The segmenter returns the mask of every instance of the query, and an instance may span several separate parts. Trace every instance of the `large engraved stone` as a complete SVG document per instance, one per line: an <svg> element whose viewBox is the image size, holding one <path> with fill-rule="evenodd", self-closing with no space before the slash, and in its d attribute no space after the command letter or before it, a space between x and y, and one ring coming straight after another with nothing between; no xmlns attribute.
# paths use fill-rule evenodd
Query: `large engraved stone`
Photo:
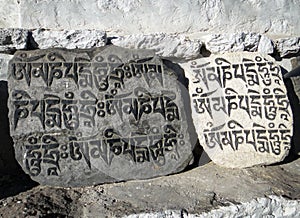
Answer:
<svg viewBox="0 0 300 218"><path fill-rule="evenodd" d="M191 100L192 114L197 133L199 137L200 143L213 161L218 164L227 167L236 167L241 168L261 164L271 164L282 160L289 153L291 137L293 132L292 121L292 113L281 73L280 67L273 62L269 57L260 55L259 53L237 53L233 54L221 55L212 56L208 58L195 60L181 66L185 67L186 75L190 79L189 89Z"/></svg>
<svg viewBox="0 0 300 218"><path fill-rule="evenodd" d="M141 179L174 173L180 171L186 167L192 158L193 145L190 140L186 115L183 105L182 93L185 88L179 83L177 73L166 65L164 61L154 55L153 51L122 49L112 46L99 49L75 51L65 50L40 50L28 52L17 52L10 64L9 91L10 95L9 101L11 134L14 140L16 157L23 168L32 178L42 184L64 186L79 186L134 179Z"/></svg>

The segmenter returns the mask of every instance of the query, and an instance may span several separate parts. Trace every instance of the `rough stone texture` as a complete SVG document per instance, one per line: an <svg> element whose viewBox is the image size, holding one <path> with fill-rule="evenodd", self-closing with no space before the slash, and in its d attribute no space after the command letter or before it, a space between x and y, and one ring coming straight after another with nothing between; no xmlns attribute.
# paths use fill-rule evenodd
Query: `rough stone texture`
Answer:
<svg viewBox="0 0 300 218"><path fill-rule="evenodd" d="M0 28L15 28L20 27L19 17L20 15L19 5L18 1L14 0L6 1L8 0L0 0L0 6L1 4L0 11Z"/></svg>
<svg viewBox="0 0 300 218"><path fill-rule="evenodd" d="M276 43L276 48L279 53L280 56L283 57L287 57L293 55L299 54L300 50L300 37L290 37L288 38L282 38L277 40Z"/></svg>
<svg viewBox="0 0 300 218"><path fill-rule="evenodd" d="M300 216L300 200L288 200L281 197L273 196L268 197L270 198L261 198L252 200L251 202L243 203L240 205L235 205L227 207L223 207L217 210L214 210L208 213L201 214L199 217L201 218L208 217L222 217L226 216L234 218L249 216L252 217L287 217L291 218Z"/></svg>
<svg viewBox="0 0 300 218"><path fill-rule="evenodd" d="M43 49L54 48L60 48L75 49L77 48L82 49L86 49L105 46L107 41L106 37L106 33L104 31L96 30L52 30L39 29L32 31L32 36L34 41L31 41L32 47Z"/></svg>
<svg viewBox="0 0 300 218"><path fill-rule="evenodd" d="M257 49L257 52L262 53L269 54L273 54L274 50L274 45L271 39L269 38L265 35L261 35Z"/></svg>
<svg viewBox="0 0 300 218"><path fill-rule="evenodd" d="M5 53L11 53L15 51L17 49L25 49L27 44L28 34L28 30L22 29L0 29L0 52Z"/></svg>
<svg viewBox="0 0 300 218"><path fill-rule="evenodd" d="M11 135L15 144L16 158L24 169L34 180L46 185L67 186L79 186L134 179L150 178L182 171L192 159L192 151L195 144L191 140L189 122L184 105L189 103L184 100L188 92L182 83L182 72L176 71L176 65L168 61L163 61L148 50L130 50L112 46L99 49L78 51L62 50L39 50L28 52L17 52L11 63L9 82L9 99Z"/></svg>
<svg viewBox="0 0 300 218"><path fill-rule="evenodd" d="M245 51L254 52L258 51L262 53L269 54L273 53L273 47L272 42L267 36L256 33L252 33L240 32L242 33L222 34L209 34L199 38L204 41L205 46L208 51L214 54L220 53L235 52L240 52Z"/></svg>
<svg viewBox="0 0 300 218"><path fill-rule="evenodd" d="M222 207L219 209L211 211L207 213L195 214L190 214L186 211L174 211L170 210L162 212L156 213L144 213L126 216L126 218L159 218L163 217L178 218L205 218L209 217L213 218L224 217L238 218L243 217L287 217L291 218L296 217L300 217L300 200L288 200L281 197L271 196L267 198L261 198L255 199L250 202L242 203L238 205L234 205L227 207Z"/></svg>
<svg viewBox="0 0 300 218"><path fill-rule="evenodd" d="M125 36L121 36L111 40L111 42L115 45L127 48L136 49L151 49L155 50L156 54L163 57L176 58L191 59L196 58L200 56L200 50L202 44L200 40L190 40L182 35L174 35L162 33L155 33L157 34L144 35L142 34Z"/></svg>
<svg viewBox="0 0 300 218"><path fill-rule="evenodd" d="M300 10L300 0L291 1L273 0L249 0L245 1L219 0L191 0L187 1L175 0L171 2L167 0L151 0L137 1L131 0L126 2L119 0L112 2L108 0L90 0L82 1L66 0L62 1L58 0L47 0L43 1L29 0L22 0L20 6L20 15L21 27L26 28L41 28L72 29L75 27L79 29L96 29L109 30L125 34L129 34L161 32L173 33L178 32L186 32L190 33L201 32L215 32L222 33L248 31L273 34L296 35L300 33L300 22L298 18L298 14Z"/></svg>
<svg viewBox="0 0 300 218"><path fill-rule="evenodd" d="M227 169L210 163L187 172L175 175L157 178L149 180L141 180L102 185L91 187L66 189L41 186L36 187L25 192L0 200L0 214L4 217L16 217L31 216L38 217L49 216L57 217L61 216L78 217L122 217L129 215L145 213L149 215L169 210L175 211L179 211L184 215L200 214L226 206L231 206L243 209L246 204L248 209L253 208L253 212L264 208L274 215L281 211L279 202L276 197L264 198L267 196L285 196L286 199L300 199L300 185L299 181L300 175L299 158L297 160L287 164L274 166L260 167L256 167L245 169ZM299 208L299 204L292 201L287 202L281 198L282 206L286 205L286 214L293 212L292 204ZM262 207L255 207L253 204L258 197L257 203L267 203ZM14 184L10 181L3 181L7 184ZM240 205L244 202L250 203ZM221 210L226 211L225 207Z"/></svg>
<svg viewBox="0 0 300 218"><path fill-rule="evenodd" d="M14 56L12 55L4 54L0 54L0 81L7 81L8 69L8 64L9 60Z"/></svg>
<svg viewBox="0 0 300 218"><path fill-rule="evenodd" d="M264 56L258 53L247 53L235 53L224 55L216 55L209 58L196 60L182 64L186 74L190 81L189 88L191 99L192 115L200 143L211 159L216 163L222 166L229 167L247 167L259 164L272 164L283 160L288 154L293 133L293 116L289 101L287 97L280 67L268 56Z"/></svg>

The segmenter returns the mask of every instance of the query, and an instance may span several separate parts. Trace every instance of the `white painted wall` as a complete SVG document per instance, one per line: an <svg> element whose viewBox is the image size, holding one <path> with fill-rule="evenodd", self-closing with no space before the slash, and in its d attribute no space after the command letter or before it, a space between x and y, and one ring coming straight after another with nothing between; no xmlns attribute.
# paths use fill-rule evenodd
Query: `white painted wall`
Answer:
<svg viewBox="0 0 300 218"><path fill-rule="evenodd" d="M121 34L135 34L140 33L147 34L156 32L175 33L197 33L201 32L210 33L222 33L249 32L266 33L274 35L287 36L300 35L300 0L37 0L0 0L1 5L0 12L0 27L5 28L9 27L30 28L71 29L100 29L109 32L115 32Z"/></svg>

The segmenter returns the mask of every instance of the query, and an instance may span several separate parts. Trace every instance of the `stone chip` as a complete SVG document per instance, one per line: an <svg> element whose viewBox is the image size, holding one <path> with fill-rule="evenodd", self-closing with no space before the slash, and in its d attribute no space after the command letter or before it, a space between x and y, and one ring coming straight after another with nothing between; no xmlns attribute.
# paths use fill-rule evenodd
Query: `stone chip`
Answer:
<svg viewBox="0 0 300 218"><path fill-rule="evenodd" d="M5 54L0 54L0 81L7 81L8 73L8 64L11 59L12 59L13 55Z"/></svg>

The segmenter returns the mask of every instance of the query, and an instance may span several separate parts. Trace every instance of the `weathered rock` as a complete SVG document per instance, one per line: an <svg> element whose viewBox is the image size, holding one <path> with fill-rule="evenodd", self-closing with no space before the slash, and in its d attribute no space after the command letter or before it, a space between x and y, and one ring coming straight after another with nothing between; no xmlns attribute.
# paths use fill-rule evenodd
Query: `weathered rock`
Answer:
<svg viewBox="0 0 300 218"><path fill-rule="evenodd" d="M245 51L254 52L259 51L257 52L268 54L272 54L274 51L274 47L271 39L264 35L261 35L257 33L252 33L240 32L242 33L224 34L210 34L200 37L201 40L203 40L207 50L214 54L222 53L235 52L241 52Z"/></svg>
<svg viewBox="0 0 300 218"><path fill-rule="evenodd" d="M0 81L7 81L8 69L8 64L9 60L11 60L13 56L12 55L4 54L0 54Z"/></svg>
<svg viewBox="0 0 300 218"><path fill-rule="evenodd" d="M82 49L86 49L105 46L107 40L105 31L95 30L52 30L38 29L33 31L32 32L32 36L34 41L31 42L33 47L42 49L55 48L60 48L75 49L77 48Z"/></svg>
<svg viewBox="0 0 300 218"><path fill-rule="evenodd" d="M0 52L10 53L15 51L17 49L25 49L27 44L28 34L28 30L22 29L0 29Z"/></svg>
<svg viewBox="0 0 300 218"><path fill-rule="evenodd" d="M206 59L200 59L183 64L186 74L190 81L189 88L192 105L192 114L197 133L201 144L211 159L216 163L222 166L229 167L247 167L259 164L271 164L281 161L288 154L290 147L291 137L293 133L293 126L292 113L289 101L286 95L286 89L283 82L280 67L273 62L269 57L256 53L234 53L236 54L216 55Z"/></svg>
<svg viewBox="0 0 300 218"><path fill-rule="evenodd" d="M178 73L170 62L163 61L154 55L153 51L123 49L113 46L100 49L77 51L60 50L56 49L16 53L11 63L9 85L10 97L9 101L11 134L15 144L16 158L24 169L34 180L46 185L73 186L91 185L99 183L148 178L178 172L185 168L191 160L194 143L191 142L183 97L185 88L178 80Z"/></svg>
<svg viewBox="0 0 300 218"><path fill-rule="evenodd" d="M261 35L257 49L257 52L267 54L272 54L274 51L274 47L273 43L271 39L264 35Z"/></svg>
<svg viewBox="0 0 300 218"><path fill-rule="evenodd" d="M131 34L161 32L171 33L180 32L194 33L197 32L215 32L222 33L248 31L261 33L295 35L300 34L300 22L297 18L300 10L299 0L292 1L272 0L267 1L263 0L234 1L230 0L191 0L187 1L177 0L170 1L166 0L150 0L138 1L130 0L126 1L118 0L114 1L106 0L88 0L82 1L66 0L62 1L58 0L46 0L42 1L30 0L22 0L20 3L20 20L22 28L37 28L72 29L75 27L79 29L98 29L109 30L123 34Z"/></svg>
<svg viewBox="0 0 300 218"><path fill-rule="evenodd" d="M294 55L299 53L300 51L300 37L290 37L288 38L282 38L277 40L276 43L276 48L279 53L281 57L286 57L290 55Z"/></svg>
<svg viewBox="0 0 300 218"><path fill-rule="evenodd" d="M136 214L132 214L123 218L158 218L165 217L180 218L184 217L195 218L204 218L211 217L215 218L220 217L229 217L233 218L246 217L287 217L291 218L300 216L300 200L289 200L282 197L275 196L271 196L262 198L254 199L250 202L244 202L237 205L223 206L218 209L203 213L199 214L191 214L184 210L168 210L161 212L147 212Z"/></svg>
<svg viewBox="0 0 300 218"><path fill-rule="evenodd" d="M204 36L203 39L204 42L207 50L214 54L216 53L235 52L249 51L252 52L257 51L260 40L260 35L256 33L247 33L241 32L243 33L225 34L212 34Z"/></svg>
<svg viewBox="0 0 300 218"><path fill-rule="evenodd" d="M200 51L202 43L198 40L190 40L185 37L181 35L176 35L161 33L157 33L155 34L145 35L141 34L135 35L121 36L111 40L113 44L119 46L127 48L136 49L153 49L157 55L165 57L177 58L190 59L196 58L200 56Z"/></svg>
<svg viewBox="0 0 300 218"><path fill-rule="evenodd" d="M245 169L230 169L217 166L211 162L205 165L179 174L146 180L140 180L73 189L57 188L45 186L38 186L34 188L27 188L27 190L8 198L0 199L0 217L22 217L30 216L41 217L45 216L90 217L125 217L129 215L145 213L152 218L158 211L163 216L162 212L167 210L172 211L180 211L180 217L193 217L209 211L219 215L224 211L224 217L232 217L236 214L243 218L247 213L253 217L261 217L268 214L280 217L281 210L286 215L298 215L300 211L292 212L300 206L300 173L300 159L287 164L262 167L253 167ZM14 180L2 179L3 183L13 189ZM0 186L1 194L9 189ZM228 213L235 205L239 210ZM23 182L18 177L14 181ZM214 211L221 206L223 210ZM283 198L274 196L285 196ZM292 199L297 201L286 201Z"/></svg>

